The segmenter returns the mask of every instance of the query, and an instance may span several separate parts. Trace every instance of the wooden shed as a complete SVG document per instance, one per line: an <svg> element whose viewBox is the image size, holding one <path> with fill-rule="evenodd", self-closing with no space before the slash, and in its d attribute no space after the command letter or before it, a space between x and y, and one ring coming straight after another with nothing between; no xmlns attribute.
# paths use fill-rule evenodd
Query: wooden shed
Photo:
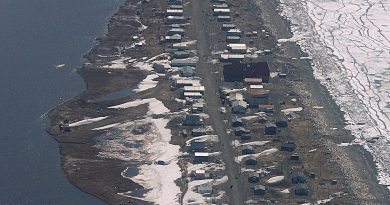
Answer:
<svg viewBox="0 0 390 205"><path fill-rule="evenodd" d="M266 194L266 190L265 186L261 185L255 185L254 188L254 195L264 195Z"/></svg>
<svg viewBox="0 0 390 205"><path fill-rule="evenodd" d="M266 123L265 126L265 134L268 135L273 135L277 134L277 128L276 124L272 123Z"/></svg>
<svg viewBox="0 0 390 205"><path fill-rule="evenodd" d="M247 156L242 160L244 160L244 164L247 165L255 165L257 164L257 160L255 156Z"/></svg>
<svg viewBox="0 0 390 205"><path fill-rule="evenodd" d="M256 183L260 181L260 175L258 173L254 172L250 172L248 175L248 182L252 183Z"/></svg>

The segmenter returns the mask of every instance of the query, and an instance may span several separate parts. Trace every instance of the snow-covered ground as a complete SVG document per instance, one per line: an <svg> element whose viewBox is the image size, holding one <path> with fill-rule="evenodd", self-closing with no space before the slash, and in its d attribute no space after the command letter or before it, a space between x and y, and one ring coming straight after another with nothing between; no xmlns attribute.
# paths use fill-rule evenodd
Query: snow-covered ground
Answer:
<svg viewBox="0 0 390 205"><path fill-rule="evenodd" d="M117 105L108 107L108 108L113 109L124 109L128 108L135 107L145 104L149 104L149 109L147 113L147 114L151 115L152 114L164 114L169 113L170 110L164 106L164 104L160 101L154 98L149 98L145 99L140 99L132 101Z"/></svg>
<svg viewBox="0 0 390 205"><path fill-rule="evenodd" d="M245 157L252 156L258 158L258 157L270 155L278 151L278 149L274 148L270 148L272 149L268 149L261 152L260 153L252 154L237 156L236 158L236 162L238 163L242 163L241 162Z"/></svg>
<svg viewBox="0 0 390 205"><path fill-rule="evenodd" d="M138 88L137 88L133 90L137 93L140 92L156 87L158 83L155 79L159 77L159 75L155 74L150 74L142 81L138 84Z"/></svg>
<svg viewBox="0 0 390 205"><path fill-rule="evenodd" d="M282 15L286 16L291 22L294 35L292 39L279 39L280 44L290 41L298 42L305 52L309 54L314 65L315 75L328 89L344 113L349 125L345 127L353 132L355 137L360 139L362 145L373 154L379 173L378 177L380 184L390 186L390 97L390 68L389 64L390 54L390 23L389 19L390 13L390 0L281 0ZM370 144L365 141L379 136L377 142Z"/></svg>
<svg viewBox="0 0 390 205"><path fill-rule="evenodd" d="M89 124L103 120L109 117L107 116L103 116L105 117L89 118L79 121L72 123L69 124L69 127L73 127Z"/></svg>
<svg viewBox="0 0 390 205"><path fill-rule="evenodd" d="M183 204L208 204L207 201L206 197L203 197L202 194L198 193L197 192L197 187L204 184L209 184L213 186L217 186L217 185L225 183L228 181L228 177L227 176L223 176L222 178L217 179L213 179L195 180L188 183L188 189L184 196L183 197Z"/></svg>
<svg viewBox="0 0 390 205"><path fill-rule="evenodd" d="M154 98L140 99L118 105L108 107L112 109L123 109L138 106L144 104L148 104L148 111L144 119L130 121L119 124L112 124L94 129L99 130L112 128L99 138L98 137L96 146L100 151L99 156L105 158L113 158L125 161L138 162L143 163L138 169L138 175L129 178L133 181L143 186L146 191L141 197L131 196L132 192L118 193L123 195L163 205L179 204L178 199L181 193L180 188L175 184L175 180L181 177L181 171L178 162L178 158L181 154L180 150L180 146L170 144L172 135L171 130L166 127L170 119L170 110L164 106L162 102ZM158 165L154 163L158 159L168 163L165 165ZM155 115L164 115L159 118Z"/></svg>
<svg viewBox="0 0 390 205"><path fill-rule="evenodd" d="M285 177L283 176L274 176L276 177L272 177L266 181L267 184L271 184L279 182L285 179Z"/></svg>

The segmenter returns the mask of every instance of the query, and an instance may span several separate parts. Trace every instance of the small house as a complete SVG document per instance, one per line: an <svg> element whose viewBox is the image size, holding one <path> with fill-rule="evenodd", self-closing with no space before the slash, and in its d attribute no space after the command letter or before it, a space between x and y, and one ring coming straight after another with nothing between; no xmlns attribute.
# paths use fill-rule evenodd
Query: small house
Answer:
<svg viewBox="0 0 390 205"><path fill-rule="evenodd" d="M196 170L191 173L191 174L193 178L197 180L201 180L205 179L209 177L209 176L208 172L207 174L205 170Z"/></svg>
<svg viewBox="0 0 390 205"><path fill-rule="evenodd" d="M180 5L184 2L181 0L168 0L168 3L172 5Z"/></svg>
<svg viewBox="0 0 390 205"><path fill-rule="evenodd" d="M183 6L181 5L172 5L168 7L171 9L183 9Z"/></svg>
<svg viewBox="0 0 390 205"><path fill-rule="evenodd" d="M241 38L240 36L235 36L231 35L233 36L226 36L226 42L229 43L239 43Z"/></svg>
<svg viewBox="0 0 390 205"><path fill-rule="evenodd" d="M254 150L253 146L249 145L243 145L241 151L243 155L253 154L255 153Z"/></svg>
<svg viewBox="0 0 390 205"><path fill-rule="evenodd" d="M206 144L204 140L192 140L190 143L189 151L190 150L191 152L195 152L193 151L197 152L204 151L206 147Z"/></svg>
<svg viewBox="0 0 390 205"><path fill-rule="evenodd" d="M245 54L247 52L247 48L246 44L231 43L227 45L227 50L228 50L232 53L236 53Z"/></svg>
<svg viewBox="0 0 390 205"><path fill-rule="evenodd" d="M183 98L197 99L201 99L203 96L203 94L199 92L183 92Z"/></svg>
<svg viewBox="0 0 390 205"><path fill-rule="evenodd" d="M205 104L201 102L196 102L198 103L193 103L191 107L191 111L194 113L196 113L203 112L204 110L204 108Z"/></svg>
<svg viewBox="0 0 390 205"><path fill-rule="evenodd" d="M266 194L266 190L265 186L261 185L255 185L254 188L254 195L264 195Z"/></svg>
<svg viewBox="0 0 390 205"><path fill-rule="evenodd" d="M237 116L233 116L232 119L232 127L239 127L243 126L243 122L242 119Z"/></svg>
<svg viewBox="0 0 390 205"><path fill-rule="evenodd" d="M165 73L167 68L166 68L164 64L154 63L152 66L154 70L158 73Z"/></svg>
<svg viewBox="0 0 390 205"><path fill-rule="evenodd" d="M285 118L280 118L276 119L275 124L278 126L276 127L283 128L288 126L288 120Z"/></svg>
<svg viewBox="0 0 390 205"><path fill-rule="evenodd" d="M257 160L255 156L247 156L243 158L245 165L255 165L257 164Z"/></svg>
<svg viewBox="0 0 390 205"><path fill-rule="evenodd" d="M291 141L288 142L281 145L281 149L279 150L284 151L293 152L295 149L295 143Z"/></svg>
<svg viewBox="0 0 390 205"><path fill-rule="evenodd" d="M188 58L190 57L190 52L186 51L177 51L173 53L173 58L179 59Z"/></svg>
<svg viewBox="0 0 390 205"><path fill-rule="evenodd" d="M180 28L171 28L171 29L167 31L167 35L173 35L177 34L182 36L186 33L184 29Z"/></svg>
<svg viewBox="0 0 390 205"><path fill-rule="evenodd" d="M236 25L234 24L222 24L221 30L227 31L231 29L235 29L236 27Z"/></svg>
<svg viewBox="0 0 390 205"><path fill-rule="evenodd" d="M291 160L297 161L300 160L300 157L298 153L294 153L296 154L292 154L290 157L290 161Z"/></svg>
<svg viewBox="0 0 390 205"><path fill-rule="evenodd" d="M226 15L222 16L219 16L217 17L217 21L222 22L230 22L231 18L230 16L224 16Z"/></svg>
<svg viewBox="0 0 390 205"><path fill-rule="evenodd" d="M242 134L246 134L250 133L250 130L246 130L245 128L241 127L235 127L234 130L234 134L237 136L241 136Z"/></svg>
<svg viewBox="0 0 390 205"><path fill-rule="evenodd" d="M192 86L199 86L201 84L200 81L201 80L193 79L177 79L176 81L175 79L174 85L177 87Z"/></svg>
<svg viewBox="0 0 390 205"><path fill-rule="evenodd" d="M63 132L65 133L66 132L71 132L71 128L68 123L62 123L59 125L59 129Z"/></svg>
<svg viewBox="0 0 390 205"><path fill-rule="evenodd" d="M167 16L167 23L185 23L187 19L185 17L181 16Z"/></svg>
<svg viewBox="0 0 390 205"><path fill-rule="evenodd" d="M190 44L189 44L185 42L180 42L182 43L176 43L172 44L172 49L175 49L179 51L189 50L191 49Z"/></svg>
<svg viewBox="0 0 390 205"><path fill-rule="evenodd" d="M186 129L183 129L182 131L182 135L184 138L188 137L188 134Z"/></svg>
<svg viewBox="0 0 390 205"><path fill-rule="evenodd" d="M229 16L230 14L230 9L228 8L214 8L213 11L213 15L216 16Z"/></svg>
<svg viewBox="0 0 390 205"><path fill-rule="evenodd" d="M211 184L207 183L206 184L202 184L197 187L197 192L205 196L211 196L213 191L212 186Z"/></svg>
<svg viewBox="0 0 390 205"><path fill-rule="evenodd" d="M294 189L294 194L300 196L305 196L309 195L309 190L307 186L308 185L302 184L298 184Z"/></svg>
<svg viewBox="0 0 390 205"><path fill-rule="evenodd" d="M165 42L174 43L176 43L181 42L182 38L182 36L178 34L175 34L171 36L165 36Z"/></svg>
<svg viewBox="0 0 390 205"><path fill-rule="evenodd" d="M230 7L226 4L225 3L221 4L213 4L213 8L228 8Z"/></svg>
<svg viewBox="0 0 390 205"><path fill-rule="evenodd" d="M245 113L248 106L248 104L244 101L233 101L232 104L232 113L235 114L243 114Z"/></svg>
<svg viewBox="0 0 390 205"><path fill-rule="evenodd" d="M186 115L184 120L183 123L184 126L198 126L203 125L203 121L199 115L195 114L190 114L192 115Z"/></svg>
<svg viewBox="0 0 390 205"><path fill-rule="evenodd" d="M181 72L181 76L184 77L191 77L195 75L195 70L194 72L195 68L193 67L187 66L183 66L185 67L182 67Z"/></svg>
<svg viewBox="0 0 390 205"><path fill-rule="evenodd" d="M182 28L181 24L171 24L170 23L169 28Z"/></svg>
<svg viewBox="0 0 390 205"><path fill-rule="evenodd" d="M168 53L172 54L177 51L178 51L178 49L172 48L165 48L164 51L164 53Z"/></svg>
<svg viewBox="0 0 390 205"><path fill-rule="evenodd" d="M240 139L244 141L247 140L251 140L252 138L252 134L250 133L245 133L243 134L242 134L240 138L242 138Z"/></svg>
<svg viewBox="0 0 390 205"><path fill-rule="evenodd" d="M252 183L256 183L260 181L260 175L258 173L254 172L250 172L248 175L248 182Z"/></svg>
<svg viewBox="0 0 390 205"><path fill-rule="evenodd" d="M228 30L227 35L230 36L241 36L242 35L242 31L236 28Z"/></svg>
<svg viewBox="0 0 390 205"><path fill-rule="evenodd" d="M209 160L209 153L203 152L195 152L194 157L194 163L198 164L202 163L210 161Z"/></svg>
<svg viewBox="0 0 390 205"><path fill-rule="evenodd" d="M248 37L253 37L257 36L258 32L256 31L248 31L250 32L245 32L245 36Z"/></svg>
<svg viewBox="0 0 390 205"><path fill-rule="evenodd" d="M173 67L179 67L190 66L195 67L195 66L197 62L197 60L193 59L174 59L172 60L170 65Z"/></svg>
<svg viewBox="0 0 390 205"><path fill-rule="evenodd" d="M300 172L296 172L292 174L291 179L292 183L295 184L305 183L306 180L305 177L304 173L299 171Z"/></svg>
<svg viewBox="0 0 390 205"><path fill-rule="evenodd" d="M205 91L205 87L203 86L184 86L183 91L186 92L198 92L204 94Z"/></svg>
<svg viewBox="0 0 390 205"><path fill-rule="evenodd" d="M269 122L268 121L268 120L267 116L260 116L259 118L259 122L264 124L265 123Z"/></svg>
<svg viewBox="0 0 390 205"><path fill-rule="evenodd" d="M206 133L206 129L202 128L194 128L194 130L193 128L191 132L193 137L194 136L195 138L195 136L199 136L206 135L207 131Z"/></svg>
<svg viewBox="0 0 390 205"><path fill-rule="evenodd" d="M223 62L239 62L245 60L245 55L241 54L226 54L224 53L220 55L220 61Z"/></svg>
<svg viewBox="0 0 390 205"><path fill-rule="evenodd" d="M258 110L259 112L272 113L274 112L274 105L259 105L259 109Z"/></svg>
<svg viewBox="0 0 390 205"><path fill-rule="evenodd" d="M252 89L261 89L265 87L261 84L257 85L256 84L253 84L249 85L249 88ZM260 79L262 78L257 78ZM255 77L254 79L256 79Z"/></svg>
<svg viewBox="0 0 390 205"><path fill-rule="evenodd" d="M229 94L229 98L230 106L232 106L232 103L235 101L243 101L244 99L244 97L242 93L234 92Z"/></svg>
<svg viewBox="0 0 390 205"><path fill-rule="evenodd" d="M183 10L181 9L172 9L170 8L166 10L166 15L169 16L182 16L183 14Z"/></svg>
<svg viewBox="0 0 390 205"><path fill-rule="evenodd" d="M248 103L250 107L254 107L255 108L262 104L267 104L268 102L268 96L270 91L262 88L258 89L255 89L251 88L247 90L245 98Z"/></svg>
<svg viewBox="0 0 390 205"><path fill-rule="evenodd" d="M272 123L266 123L265 126L265 134L268 135L273 135L277 134L277 128L276 124Z"/></svg>
<svg viewBox="0 0 390 205"><path fill-rule="evenodd" d="M262 83L262 78L244 78L244 83L248 85L262 85L263 81Z"/></svg>
<svg viewBox="0 0 390 205"><path fill-rule="evenodd" d="M283 73L279 73L278 76L280 78L287 78L287 74Z"/></svg>

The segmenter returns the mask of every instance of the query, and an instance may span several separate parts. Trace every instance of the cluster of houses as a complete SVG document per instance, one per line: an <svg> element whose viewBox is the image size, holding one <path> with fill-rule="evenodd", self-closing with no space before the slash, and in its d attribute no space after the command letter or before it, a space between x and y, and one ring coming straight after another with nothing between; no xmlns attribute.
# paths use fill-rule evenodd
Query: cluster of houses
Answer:
<svg viewBox="0 0 390 205"><path fill-rule="evenodd" d="M220 62L226 63L223 67L223 78L225 82L243 82L247 88L245 92L230 92L221 93L223 98L228 98L232 113L237 114L244 114L249 107L254 108L268 103L269 90L263 89L263 83L269 82L270 70L267 62L246 62L247 58L246 55L248 48L246 44L241 42L243 37L252 37L257 35L257 31L247 32L243 32L234 24L229 21L231 16L238 16L238 14L232 14L228 4L224 1L217 0L213 0L213 14L221 24L221 29L226 33L226 49L220 56ZM221 19L229 19L229 20L221 20Z"/></svg>
<svg viewBox="0 0 390 205"><path fill-rule="evenodd" d="M185 16L183 5L181 0L168 0L169 7L166 10L166 35L160 37L160 44L165 45L165 53L169 54L171 58L170 65L174 70L179 71L179 76L175 75L172 79L171 90L175 93L182 103L183 107L187 111L182 120L182 136L187 142L186 150L189 154L191 164L223 164L219 159L219 153L214 150L218 141L218 136L214 135L210 135L211 129L206 126L202 117L205 111L205 103L203 96L205 93L205 87L202 85L201 78L197 77L195 71L197 60L196 52L193 50L194 42L186 36L189 18ZM191 181L200 180L216 179L221 175L216 171L210 171L203 168L192 170L188 175ZM215 190L213 183L201 183L195 187L189 187L189 191L193 191L202 196L209 199L218 194ZM164 66L154 65L155 68Z"/></svg>
<svg viewBox="0 0 390 205"><path fill-rule="evenodd" d="M259 166L257 154L260 150L254 142L257 134L246 128L246 123L243 117L250 113L263 113L256 116L256 123L260 123L264 130L263 136L277 136L279 132L288 126L289 120L284 117L274 118L275 106L270 101L271 91L265 88L270 78L270 69L267 62L248 61L246 55L248 48L246 44L241 42L242 38L256 36L257 32L243 32L230 21L239 14L233 14L225 0L211 0L213 4L212 9L214 18L221 23L221 28L226 34L226 49L220 56L220 61L223 65L223 75L224 85L220 90L220 96L223 104L229 107L231 124L236 138L242 146L238 146L237 151L243 158L240 162L243 167L254 170ZM183 128L182 133L183 137L188 139L187 148L192 164L216 164L221 163L218 153L214 150L216 141L210 135L212 131L206 127L202 118L206 103L203 98L205 90L200 78L196 76L195 70L197 62L197 58L193 49L194 42L186 37L189 18L184 16L182 0L168 0L169 6L166 10L166 35L160 37L160 43L166 46L165 52L170 54L171 59L170 66L178 70L180 75L172 79L172 89L178 96L188 112L184 117L182 122ZM265 184L260 172L252 171L246 175L253 195L262 196L268 194L268 184ZM291 182L294 186L293 193L300 196L309 194L309 190L305 183L307 181L304 172L296 171L285 175L290 175ZM218 178L219 173L203 169L196 169L190 172L191 181ZM300 155L295 153L295 141L281 142L280 152L291 153L289 160L300 162ZM205 197L210 197L216 194L212 183L205 183L197 186L195 192ZM279 76L280 79L287 76Z"/></svg>
<svg viewBox="0 0 390 205"><path fill-rule="evenodd" d="M217 17L217 21L222 23L221 28L226 34L226 48L224 52L220 54L219 60L223 65L223 75L224 85L220 90L220 96L223 104L229 107L231 119L230 120L236 140L242 145L237 148L237 154L242 156L241 165L249 170L254 170L259 166L257 154L260 151L254 142L256 135L250 130L245 127L246 122L243 119L248 113L257 114L255 122L260 123L264 130L263 136L271 136L277 137L278 133L288 126L289 120L284 117L275 117L276 112L275 107L270 100L271 91L265 88L270 79L270 69L267 62L258 62L252 59L248 60L247 54L248 50L248 46L242 42L243 38L257 36L257 32L242 32L235 24L231 23L232 17L238 16L238 14L231 14L230 8L223 0L213 5L213 15ZM309 194L309 190L306 184L306 178L304 172L300 171L295 171L292 173L284 173L290 176L291 182L294 186L293 193L298 196L304 196ZM265 183L261 183L262 175L255 171L252 171L247 174L247 180L251 185L252 194L256 196L267 195L267 188ZM298 153L294 153L296 146L295 142L291 141L281 143L279 151L287 153L291 153L288 160L299 163L301 159ZM286 78L286 74L280 74L278 78ZM254 43L251 39L248 43Z"/></svg>

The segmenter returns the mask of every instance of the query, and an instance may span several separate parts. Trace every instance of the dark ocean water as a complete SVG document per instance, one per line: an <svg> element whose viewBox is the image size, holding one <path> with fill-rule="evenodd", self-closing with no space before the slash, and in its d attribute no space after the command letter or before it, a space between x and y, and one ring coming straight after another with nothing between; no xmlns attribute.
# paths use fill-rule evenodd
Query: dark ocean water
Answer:
<svg viewBox="0 0 390 205"><path fill-rule="evenodd" d="M70 184L64 176L60 167L58 145L45 131L47 121L45 113L57 105L77 94L85 88L84 81L72 71L83 63L83 56L94 44L95 37L104 35L107 20L124 1L118 0L0 0L0 135L0 204L103 204L100 200L82 192ZM54 68L58 64L65 64L64 68L58 69Z"/></svg>

